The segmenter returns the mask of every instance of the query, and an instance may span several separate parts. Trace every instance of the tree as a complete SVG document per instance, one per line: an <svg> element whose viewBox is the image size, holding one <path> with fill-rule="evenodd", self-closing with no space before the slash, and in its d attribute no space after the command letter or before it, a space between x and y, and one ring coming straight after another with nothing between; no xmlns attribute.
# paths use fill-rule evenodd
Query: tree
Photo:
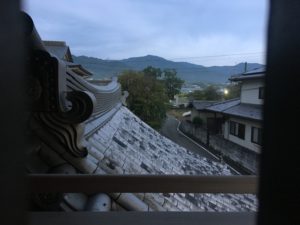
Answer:
<svg viewBox="0 0 300 225"><path fill-rule="evenodd" d="M198 116L197 116L193 118L192 123L197 127L199 127L203 125L203 121L202 118L201 118Z"/></svg>
<svg viewBox="0 0 300 225"><path fill-rule="evenodd" d="M221 100L222 96L223 95L219 92L217 87L213 85L210 85L208 86L202 90L197 90L189 94L189 97L194 100L204 100L213 101L217 101Z"/></svg>
<svg viewBox="0 0 300 225"><path fill-rule="evenodd" d="M226 97L225 98L226 100L235 98L239 98L240 96L241 88L241 84L239 83L232 83L225 88L228 90L228 94L224 96Z"/></svg>
<svg viewBox="0 0 300 225"><path fill-rule="evenodd" d="M204 95L202 90L196 90L188 94L189 99L192 100L202 100L204 99Z"/></svg>
<svg viewBox="0 0 300 225"><path fill-rule="evenodd" d="M217 87L213 85L210 85L206 87L203 91L203 93L205 100L221 100L222 96L220 92L218 92L218 88Z"/></svg>
<svg viewBox="0 0 300 225"><path fill-rule="evenodd" d="M161 77L162 72L160 68L156 68L151 66L146 67L143 71L144 75L150 77L157 79L159 77Z"/></svg>
<svg viewBox="0 0 300 225"><path fill-rule="evenodd" d="M122 87L122 91L128 91L129 95L127 99L128 108L145 122L151 126L156 129L160 127L166 115L166 105L167 99L164 88L163 84L153 76L146 75L144 72L132 71L124 71L119 77L119 81Z"/></svg>
<svg viewBox="0 0 300 225"><path fill-rule="evenodd" d="M163 72L164 75L164 79L163 79L166 92L167 97L171 100L175 98L174 97L175 95L180 93L180 90L184 82L184 81L177 77L177 73L175 69L165 69Z"/></svg>

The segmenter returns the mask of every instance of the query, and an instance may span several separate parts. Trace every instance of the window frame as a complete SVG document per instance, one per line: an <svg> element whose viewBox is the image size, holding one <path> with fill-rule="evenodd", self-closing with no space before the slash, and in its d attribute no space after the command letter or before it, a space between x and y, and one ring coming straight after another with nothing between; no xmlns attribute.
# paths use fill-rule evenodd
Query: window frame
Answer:
<svg viewBox="0 0 300 225"><path fill-rule="evenodd" d="M245 132L246 128L245 124L240 123L238 122L232 121L230 120L229 128L229 132L230 134L243 140L245 140Z"/></svg>
<svg viewBox="0 0 300 225"><path fill-rule="evenodd" d="M265 95L264 97L265 92L264 94L265 91L265 88L263 87L259 87L259 90L258 99L264 99Z"/></svg>
<svg viewBox="0 0 300 225"><path fill-rule="evenodd" d="M257 144L261 146L262 144L262 128L257 127L253 126L251 128L251 142ZM257 137L257 143L254 139L254 129L257 129L258 130Z"/></svg>

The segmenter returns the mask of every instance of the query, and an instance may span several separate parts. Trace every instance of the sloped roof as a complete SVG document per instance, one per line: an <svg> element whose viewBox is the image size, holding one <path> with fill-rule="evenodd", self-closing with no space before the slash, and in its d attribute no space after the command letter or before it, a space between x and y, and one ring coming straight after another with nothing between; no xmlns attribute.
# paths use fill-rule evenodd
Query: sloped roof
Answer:
<svg viewBox="0 0 300 225"><path fill-rule="evenodd" d="M66 62L66 65L73 70L74 72L83 76L92 76L93 74L82 66L81 64L77 64L72 62ZM74 71L75 69L77 71Z"/></svg>
<svg viewBox="0 0 300 225"><path fill-rule="evenodd" d="M214 104L210 106L205 108L205 110L210 110L216 112L223 112L223 111L228 109L232 107L240 104L240 99L231 99L229 100L217 103Z"/></svg>
<svg viewBox="0 0 300 225"><path fill-rule="evenodd" d="M48 51L52 54L59 58L59 59L64 61L66 65L70 68L78 75L86 78L92 76L93 74L82 66L82 65L74 63L73 60L70 50L69 46L63 41L43 41L44 44L47 50Z"/></svg>
<svg viewBox="0 0 300 225"><path fill-rule="evenodd" d="M204 110L222 113L228 115L240 117L248 119L257 120L261 121L263 119L262 116L263 105L248 104L242 103L241 104L240 99L234 99L230 100L218 103L204 109Z"/></svg>
<svg viewBox="0 0 300 225"><path fill-rule="evenodd" d="M215 103L217 102L215 101L207 101L197 100L193 100L192 103L192 108L193 106L196 110L200 110L205 109L205 108L210 106L214 104Z"/></svg>
<svg viewBox="0 0 300 225"><path fill-rule="evenodd" d="M263 119L263 115L262 110L263 112L263 107L262 105L246 104L241 104L234 106L222 112L224 113L232 116L236 116L245 118L249 119L262 121Z"/></svg>
<svg viewBox="0 0 300 225"><path fill-rule="evenodd" d="M125 107L122 107L117 109L109 121L90 132L91 128L86 130L86 139L88 146L88 155L84 158L78 158L66 153L62 155L64 159L59 159L58 153L55 157L49 157L49 154L54 154L55 150L42 147L37 157L43 157L44 165L40 162L36 163L32 163L32 167L38 166L42 168L39 172L46 172L50 170L49 165L53 165L55 168L65 160L83 174L161 174L194 175L232 175L227 165L207 159L187 150L161 135L143 122ZM178 193L163 194L159 193L142 193L133 195L139 202L141 210L168 211L236 211L256 211L257 207L257 200L255 196L250 194L196 194L192 193L188 194ZM86 123L87 127L92 126L97 127L98 121L102 117L94 117ZM81 196L73 196L80 205L84 210L84 203ZM121 203L121 207L128 207L130 198L124 198ZM117 201L115 197L118 194L110 194L113 201ZM137 210L134 207L130 210ZM30 169L35 172L33 168Z"/></svg>
<svg viewBox="0 0 300 225"><path fill-rule="evenodd" d="M89 152L92 161L97 161L100 169L110 174L159 174L214 175L230 175L231 173L226 165L207 159L189 151L164 137L147 125L126 108L122 106L111 120L104 126L89 137L88 141L92 146ZM208 194L182 194L181 193L168 195L156 194L144 194L141 199L152 207L153 210L190 211L242 211L255 210L256 206L256 198L252 195L244 195L218 194L214 195ZM100 159L97 155L101 155Z"/></svg>
<svg viewBox="0 0 300 225"><path fill-rule="evenodd" d="M267 67L263 66L262 67L254 69L250 71L248 71L242 74L246 76L250 75L259 74L265 74L266 68Z"/></svg>
<svg viewBox="0 0 300 225"><path fill-rule="evenodd" d="M71 57L69 46L66 45L66 42L62 41L43 41L43 42L45 46L48 51L56 56L60 59L66 61L66 55L69 59L68 61L73 62L72 55Z"/></svg>
<svg viewBox="0 0 300 225"><path fill-rule="evenodd" d="M231 81L238 81L254 79L263 79L265 75L265 66L262 66L262 67L254 69L254 70L249 71L242 74L231 76L232 77L228 79Z"/></svg>

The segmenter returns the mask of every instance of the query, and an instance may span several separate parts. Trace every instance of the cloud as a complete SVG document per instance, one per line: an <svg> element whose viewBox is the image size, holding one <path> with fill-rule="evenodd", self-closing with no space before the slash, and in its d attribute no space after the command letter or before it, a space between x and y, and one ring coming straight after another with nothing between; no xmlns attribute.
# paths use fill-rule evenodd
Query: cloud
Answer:
<svg viewBox="0 0 300 225"><path fill-rule="evenodd" d="M162 1L154 0L150 1L144 0L116 0L112 1L106 0L74 0L70 1L62 0L41 1L37 0L27 0L25 4L25 9L33 18L39 32L43 39L64 40L69 44L73 53L77 55L85 55L103 58L119 59L150 54L157 55L171 59L180 58L184 61L188 61L205 65L220 65L233 64L248 59L263 63L263 54L220 57L198 57L200 56L227 55L234 53L264 52L265 46L266 13L267 5L266 1L259 0L245 1L233 0L229 1L217 0L200 0L196 1L188 0L166 0Z"/></svg>

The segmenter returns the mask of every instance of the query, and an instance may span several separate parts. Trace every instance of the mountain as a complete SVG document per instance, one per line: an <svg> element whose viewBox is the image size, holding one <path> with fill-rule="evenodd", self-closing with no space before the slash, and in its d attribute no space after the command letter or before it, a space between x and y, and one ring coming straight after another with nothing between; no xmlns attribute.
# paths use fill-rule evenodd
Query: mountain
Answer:
<svg viewBox="0 0 300 225"><path fill-rule="evenodd" d="M227 81L230 76L236 74L244 72L244 63L241 63L234 66L217 66L207 67L195 64L184 62L176 62L165 59L161 57L150 55L146 56L138 57L134 57L126 59L120 60L105 60L92 57L82 56L73 56L74 62L81 64L86 68L95 74L94 77L97 78L101 78L115 76L119 75L123 70L142 70L148 66L151 66L163 69L169 68L176 69L179 77L184 80L188 82L200 82L219 83L223 83ZM250 70L261 67L263 65L256 63L247 63L247 69Z"/></svg>

